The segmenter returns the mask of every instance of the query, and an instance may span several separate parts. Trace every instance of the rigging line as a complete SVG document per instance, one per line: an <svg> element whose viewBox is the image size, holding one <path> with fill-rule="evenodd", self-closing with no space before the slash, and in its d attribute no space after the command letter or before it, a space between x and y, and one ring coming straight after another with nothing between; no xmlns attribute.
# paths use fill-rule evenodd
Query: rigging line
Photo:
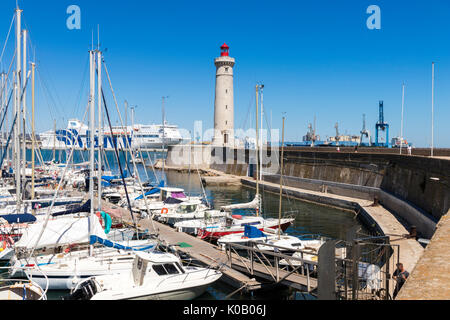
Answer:
<svg viewBox="0 0 450 320"><path fill-rule="evenodd" d="M244 129L248 119L251 109L252 109L254 100L253 97L251 97L249 102L249 106L248 107L246 116L244 121L242 122L241 127L243 129Z"/></svg>
<svg viewBox="0 0 450 320"><path fill-rule="evenodd" d="M40 240L41 239L45 229L47 227L50 216L56 201L59 192L62 187L62 185L64 182L64 178L70 165L74 153L75 143L72 147L72 151L70 152L69 159L65 167L59 183L57 189L56 189L54 197L46 215L45 221L37 240L29 256L31 258Z"/></svg>
<svg viewBox="0 0 450 320"><path fill-rule="evenodd" d="M69 158L66 165L55 193L54 197L47 213L43 227L35 244L29 256L31 258L40 240L47 225L53 208L59 192L61 188L64 181L64 179L73 157L76 144L73 144L72 147L71 151L69 155Z"/></svg>
<svg viewBox="0 0 450 320"><path fill-rule="evenodd" d="M9 67L8 73L6 73L6 80L8 80L9 79L9 75L11 71L12 66L15 59L16 53L16 51L15 51ZM5 83L2 88L0 92L0 99L2 96L3 92L5 85L6 87L7 81L5 81ZM10 86L12 86L11 83L12 85L11 79L10 81Z"/></svg>
<svg viewBox="0 0 450 320"><path fill-rule="evenodd" d="M133 167L136 172L136 175L138 182L140 188L143 196L144 202L147 212L147 214L151 215L147 201L147 197L143 188L142 185L139 173L138 172L135 161L135 158L132 151L128 137L128 129L124 130L124 126L120 111L118 105L112 85L107 66L105 61L103 58L103 65L105 69L109 84L114 100L116 108L120 121L122 128L125 132L126 133L126 137L125 142L126 142L126 146L130 153L132 162L133 163ZM153 230L158 231L157 230L153 222L153 214L150 218L151 224L152 224ZM128 166L128 160L127 162L126 160L127 164Z"/></svg>
<svg viewBox="0 0 450 320"><path fill-rule="evenodd" d="M75 102L75 113L76 115L81 104L82 94L82 93L86 83L86 77L88 69L89 61L89 57L87 57L86 60L85 66L80 89L78 93L78 96Z"/></svg>
<svg viewBox="0 0 450 320"><path fill-rule="evenodd" d="M38 76L39 81L39 85L40 84L48 105L49 106L49 110L52 116L53 120L55 120L58 118L56 117L61 118L62 116L58 109L54 100L48 88L45 83L44 79L43 79L39 70L40 69L36 69L36 72ZM52 110L54 110L56 114L53 114Z"/></svg>
<svg viewBox="0 0 450 320"><path fill-rule="evenodd" d="M13 14L13 15L9 30L4 44L1 55L0 56L0 62L2 69L3 67L3 55L5 51L7 43L9 39L10 33L12 29L13 24L15 19L15 14Z"/></svg>
<svg viewBox="0 0 450 320"><path fill-rule="evenodd" d="M48 92L46 92L48 96L52 102L54 106L55 110L58 115L59 118L63 118L63 114L59 109L55 99L54 98L51 92L49 87L46 82L40 70L46 71L42 68L42 64L41 67L41 68L36 70L39 78L43 86L43 88Z"/></svg>
<svg viewBox="0 0 450 320"><path fill-rule="evenodd" d="M7 103L4 109L5 109L5 111L0 124L0 130L2 129L4 120L5 120L8 110L9 106L12 96L14 90L11 90L11 92ZM3 113L3 110L2 111Z"/></svg>
<svg viewBox="0 0 450 320"><path fill-rule="evenodd" d="M155 171L155 170L151 156L152 155L150 155L148 150L146 150L147 156L150 161L150 162L154 176L156 180L156 183L159 184L159 182L160 182L158 177Z"/></svg>
<svg viewBox="0 0 450 320"><path fill-rule="evenodd" d="M18 114L19 113L16 113L10 132L7 142L6 146L6 150L8 150L11 138L11 137L13 134L14 126L15 126ZM5 156L6 156L7 152L6 152L2 154L1 164L3 164Z"/></svg>
<svg viewBox="0 0 450 320"><path fill-rule="evenodd" d="M113 131L111 123L108 109L105 98L103 88L101 89L103 105L105 109L109 126L113 140L112 138L115 154L118 162L120 173L124 187L127 200L127 202L130 212L135 229L136 228L137 232L139 232L135 219L132 208L127 188L127 185L124 176L123 171L118 152L116 143L114 139L115 135ZM102 182L97 182L100 183Z"/></svg>
<svg viewBox="0 0 450 320"><path fill-rule="evenodd" d="M40 63L40 69L42 69L44 74L49 77L48 78L49 85L48 87L52 89L55 93L56 99L59 105L62 106L62 109L65 110L66 104L63 104L58 94L58 90L54 90L57 88L54 85L54 84L51 77L51 73L49 73L44 64ZM56 103L55 104L56 106Z"/></svg>

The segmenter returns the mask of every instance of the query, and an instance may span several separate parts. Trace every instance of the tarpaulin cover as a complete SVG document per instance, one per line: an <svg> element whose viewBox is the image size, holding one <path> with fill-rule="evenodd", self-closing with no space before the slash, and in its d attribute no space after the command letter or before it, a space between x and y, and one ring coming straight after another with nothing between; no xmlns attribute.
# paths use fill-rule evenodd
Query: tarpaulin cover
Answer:
<svg viewBox="0 0 450 320"><path fill-rule="evenodd" d="M0 218L2 218L11 224L14 223L32 223L36 221L36 217L30 214L7 214L9 215L4 215L0 216Z"/></svg>
<svg viewBox="0 0 450 320"><path fill-rule="evenodd" d="M89 234L89 217L84 217L80 218L76 217L64 217L53 220L49 220L47 225L37 245L36 243L43 227L44 227L44 221L39 221L25 229L21 238L15 245L17 247L24 247L31 250L36 244L36 248L51 247L79 243L87 243L90 241ZM95 235L101 237L106 238L106 235L96 215L90 219L91 235Z"/></svg>
<svg viewBox="0 0 450 320"><path fill-rule="evenodd" d="M135 246L129 247L131 246L125 246L97 236L91 236L90 239L90 244L92 245L98 243L103 245L107 247L118 249L133 251L147 251L155 248L155 244L148 245L144 246L143 245L139 246Z"/></svg>
<svg viewBox="0 0 450 320"><path fill-rule="evenodd" d="M177 199L170 197L163 202L166 204L178 204L184 202L181 200Z"/></svg>
<svg viewBox="0 0 450 320"><path fill-rule="evenodd" d="M53 217L61 216L66 215L84 212L90 212L91 206L91 201L90 199L83 204L84 205L76 206L69 210L64 211L52 214Z"/></svg>
<svg viewBox="0 0 450 320"><path fill-rule="evenodd" d="M262 231L257 228L253 226L245 225L244 234L245 237L252 238L256 238L265 237L265 235Z"/></svg>
<svg viewBox="0 0 450 320"><path fill-rule="evenodd" d="M158 193L159 191L160 193L160 188L164 187L164 181L162 180L158 186L152 189L146 193L145 192L145 196L147 196ZM140 200L144 198L142 194L141 196L138 197L134 200Z"/></svg>
<svg viewBox="0 0 450 320"><path fill-rule="evenodd" d="M105 181L112 182L110 181L114 180L122 179L122 177L118 175L114 176L102 176L102 180L107 180ZM123 178L127 178L128 176L128 172L125 170L123 174Z"/></svg>

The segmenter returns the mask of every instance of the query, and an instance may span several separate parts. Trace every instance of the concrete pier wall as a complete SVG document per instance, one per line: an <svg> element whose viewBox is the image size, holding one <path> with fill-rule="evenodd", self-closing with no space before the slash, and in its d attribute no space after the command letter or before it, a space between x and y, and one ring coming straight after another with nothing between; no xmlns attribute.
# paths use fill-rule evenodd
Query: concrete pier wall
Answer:
<svg viewBox="0 0 450 320"><path fill-rule="evenodd" d="M284 183L289 186L367 200L373 200L376 196L382 205L401 218L408 224L416 226L419 233L426 238L431 237L439 220L450 208L450 160L415 156L403 156L393 153L392 149L384 149L390 152L382 153L383 149L359 149L359 153L330 150L319 148L308 149L286 148L285 157ZM190 161L191 168L208 168L238 176L256 175L255 151L239 149L215 148L208 146L195 145L170 147L167 163L171 165L188 167ZM274 183L279 183L279 150L264 149L262 158L264 179Z"/></svg>

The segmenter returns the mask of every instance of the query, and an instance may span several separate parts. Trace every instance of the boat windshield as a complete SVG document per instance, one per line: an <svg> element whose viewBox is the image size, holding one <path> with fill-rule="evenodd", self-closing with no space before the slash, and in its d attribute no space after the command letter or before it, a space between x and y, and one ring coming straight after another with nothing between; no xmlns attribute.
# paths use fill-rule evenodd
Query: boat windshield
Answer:
<svg viewBox="0 0 450 320"><path fill-rule="evenodd" d="M152 266L153 270L159 275L177 274L181 273L180 272L176 266L172 263L169 263L165 264L156 264Z"/></svg>
<svg viewBox="0 0 450 320"><path fill-rule="evenodd" d="M176 213L191 213L196 211L197 206L195 205L180 205L177 209Z"/></svg>

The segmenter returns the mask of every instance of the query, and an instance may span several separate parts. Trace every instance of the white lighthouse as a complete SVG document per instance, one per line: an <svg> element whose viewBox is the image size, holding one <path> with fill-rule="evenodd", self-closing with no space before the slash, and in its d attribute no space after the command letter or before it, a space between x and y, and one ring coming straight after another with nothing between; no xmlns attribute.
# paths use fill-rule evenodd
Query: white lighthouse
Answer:
<svg viewBox="0 0 450 320"><path fill-rule="evenodd" d="M221 56L215 59L216 73L215 107L214 120L214 137L212 142L213 146L221 146L234 147L234 102L233 79L233 69L236 59L229 57L229 48L225 43L221 48Z"/></svg>

